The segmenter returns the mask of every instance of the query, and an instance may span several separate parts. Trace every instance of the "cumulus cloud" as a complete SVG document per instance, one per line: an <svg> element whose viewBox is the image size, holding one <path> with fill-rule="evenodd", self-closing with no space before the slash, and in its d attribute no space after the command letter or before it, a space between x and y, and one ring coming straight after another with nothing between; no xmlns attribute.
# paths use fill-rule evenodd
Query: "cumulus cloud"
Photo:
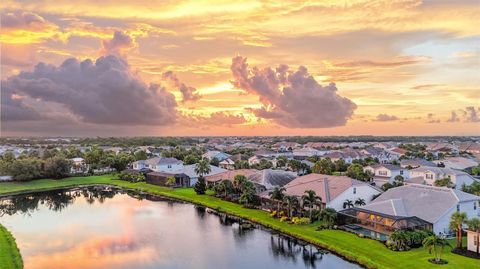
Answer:
<svg viewBox="0 0 480 269"><path fill-rule="evenodd" d="M13 93L12 89L4 86L3 82L2 80L1 87L1 122L12 121L37 120L41 119L40 114L33 108L22 101L23 97L20 96Z"/></svg>
<svg viewBox="0 0 480 269"><path fill-rule="evenodd" d="M224 126L231 127L234 125L242 124L247 122L243 114L239 114L237 115L221 111L212 113L208 116L194 115L193 114L189 115L183 115L185 123L184 124L191 127L200 126L212 126L210 125L219 126Z"/></svg>
<svg viewBox="0 0 480 269"><path fill-rule="evenodd" d="M2 28L29 29L38 29L43 27L47 23L45 19L38 15L30 12L26 12L21 10L17 10L12 12L2 12L0 18Z"/></svg>
<svg viewBox="0 0 480 269"><path fill-rule="evenodd" d="M126 55L126 51L130 50L136 46L134 41L132 37L131 37L127 34L120 31L115 31L113 36L112 39L102 41L102 52L106 55L114 55L120 57L125 57Z"/></svg>
<svg viewBox="0 0 480 269"><path fill-rule="evenodd" d="M456 122L460 121L460 120L456 112L455 111L451 111L451 115L449 119L447 119L447 122Z"/></svg>
<svg viewBox="0 0 480 269"><path fill-rule="evenodd" d="M74 58L67 59L59 66L42 63L37 64L32 72L24 71L17 75L12 76L2 82L2 119L8 120L31 119L35 114L20 100L11 99L16 95L28 97L39 102L59 104L83 122L101 124L122 125L120 124L139 125L145 124L166 125L176 122L177 106L174 95L158 84L146 84L132 72L126 61L115 56L101 56L94 62L89 59L80 62ZM25 113L30 116L20 116Z"/></svg>
<svg viewBox="0 0 480 269"><path fill-rule="evenodd" d="M428 113L427 116L427 123L440 123L440 121L441 120L437 119L434 118L435 114L431 113Z"/></svg>
<svg viewBox="0 0 480 269"><path fill-rule="evenodd" d="M178 88L182 95L182 102L193 101L199 100L202 96L198 93L196 88L189 86L179 80L177 76L171 71L166 72L161 75L163 79L171 83L172 83L175 88Z"/></svg>
<svg viewBox="0 0 480 269"><path fill-rule="evenodd" d="M234 86L245 91L245 92L257 95L262 105L260 109L250 109L257 117L271 120L276 123L283 126L297 128L318 128L339 126L343 126L352 115L357 106L349 99L338 95L336 85L332 82L327 86L321 86L317 82L308 72L307 68L300 66L297 71L292 70L286 65L281 65L274 69L269 67L262 69L256 67L249 68L246 57L237 56L232 59L231 69L234 79L232 82Z"/></svg>
<svg viewBox="0 0 480 269"><path fill-rule="evenodd" d="M375 121L395 121L399 119L397 116L385 114L380 114L376 117Z"/></svg>
<svg viewBox="0 0 480 269"><path fill-rule="evenodd" d="M476 109L475 107L471 106L465 108L466 112L466 121L469 122L480 122L480 119L478 115L480 112L480 108Z"/></svg>

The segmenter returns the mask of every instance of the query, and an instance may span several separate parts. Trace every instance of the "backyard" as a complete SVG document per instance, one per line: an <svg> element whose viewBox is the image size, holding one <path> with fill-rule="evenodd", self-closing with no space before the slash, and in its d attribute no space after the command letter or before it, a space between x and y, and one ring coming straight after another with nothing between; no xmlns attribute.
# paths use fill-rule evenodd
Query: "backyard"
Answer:
<svg viewBox="0 0 480 269"><path fill-rule="evenodd" d="M336 253L350 260L363 265L368 268L434 268L439 265L430 264L427 260L433 256L424 248L419 248L404 252L395 252L388 249L380 242L369 239L363 239L351 233L338 230L316 230L318 223L303 226L289 224L270 217L269 213L264 211L245 208L238 204L221 200L209 195L197 195L192 188L172 189L144 183L133 183L112 179L111 175L80 177L74 177L61 180L53 180L47 179L24 182L0 183L0 196L18 194L28 192L97 184L102 185L106 184L164 196L206 206L216 210L247 219L284 233L304 240ZM4 228L0 226L0 264L1 268L21 268L21 259L10 235ZM477 268L479 261L454 254L447 247L442 258L447 260L449 264L440 266L444 268Z"/></svg>

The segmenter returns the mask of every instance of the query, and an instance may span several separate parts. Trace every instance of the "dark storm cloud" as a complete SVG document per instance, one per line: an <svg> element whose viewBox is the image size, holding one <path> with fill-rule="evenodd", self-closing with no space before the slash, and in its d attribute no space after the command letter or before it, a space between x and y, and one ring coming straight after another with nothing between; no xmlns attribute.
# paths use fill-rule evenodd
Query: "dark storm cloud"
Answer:
<svg viewBox="0 0 480 269"><path fill-rule="evenodd" d="M73 58L65 60L60 66L56 66L42 63L37 64L32 72L23 71L19 74L2 81L2 119L5 114L7 120L11 120L23 114L18 110L26 107L20 100L12 103L14 94L31 98L41 102L53 102L61 105L83 122L91 123L119 125L123 124L136 125L148 124L163 125L174 123L176 118L176 102L173 94L156 84L147 84L140 80L130 69L126 61L114 56L99 57L95 62L88 59L81 62Z"/></svg>
<svg viewBox="0 0 480 269"><path fill-rule="evenodd" d="M231 69L234 79L232 82L234 86L247 92L258 96L263 105L261 109L251 109L257 117L269 119L283 126L298 128L319 128L326 127L343 126L352 115L357 106L349 99L338 95L336 85L332 82L327 86L322 86L310 75L305 67L301 66L296 71L291 69L286 65L281 65L275 69L269 67L262 69L256 67L249 68L246 58L239 56L232 59Z"/></svg>

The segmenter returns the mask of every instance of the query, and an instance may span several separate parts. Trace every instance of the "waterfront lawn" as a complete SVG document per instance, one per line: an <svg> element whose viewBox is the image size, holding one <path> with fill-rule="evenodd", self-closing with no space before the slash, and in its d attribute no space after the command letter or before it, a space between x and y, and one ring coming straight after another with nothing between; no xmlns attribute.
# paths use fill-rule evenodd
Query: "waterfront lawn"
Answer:
<svg viewBox="0 0 480 269"><path fill-rule="evenodd" d="M16 182L0 183L0 195L12 194L35 190L44 190L67 187L97 184L108 184L178 199L202 205L259 223L265 226L296 237L320 246L365 266L369 268L461 268L479 268L479 261L477 260L450 253L450 249L446 248L442 257L448 261L448 265L433 265L427 261L433 256L424 248L413 249L406 252L395 252L388 249L381 243L370 239L360 238L354 234L338 230L328 230L316 231L316 224L301 226L289 224L270 217L268 212L245 208L240 205L222 200L209 195L198 195L190 188L172 189L144 183L131 183L112 179L112 175L103 175L105 176L76 177L60 180L52 180L46 179L27 182Z"/></svg>
<svg viewBox="0 0 480 269"><path fill-rule="evenodd" d="M23 264L21 256L19 251L16 245L15 240L8 230L0 224L0 268L5 269L19 269L23 268Z"/></svg>

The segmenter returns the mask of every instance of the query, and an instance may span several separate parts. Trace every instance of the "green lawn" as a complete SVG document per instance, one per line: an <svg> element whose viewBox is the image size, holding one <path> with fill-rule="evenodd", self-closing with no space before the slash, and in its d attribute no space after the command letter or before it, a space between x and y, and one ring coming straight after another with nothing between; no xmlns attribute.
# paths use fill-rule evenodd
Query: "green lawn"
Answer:
<svg viewBox="0 0 480 269"><path fill-rule="evenodd" d="M16 245L15 240L8 230L0 224L0 268L5 269L18 269L23 268L22 258L18 249Z"/></svg>
<svg viewBox="0 0 480 269"><path fill-rule="evenodd" d="M453 254L447 249L442 257L450 263L441 266L431 264L426 260L432 257L426 249L421 248L403 252L395 252L388 249L380 242L373 240L360 238L353 234L337 230L331 230L315 231L316 225L300 226L283 223L270 217L268 213L260 210L247 209L237 204L229 202L207 195L196 195L192 189L171 189L143 183L130 183L111 179L110 175L104 176L76 177L60 180L39 180L23 183L0 183L0 195L11 194L35 190L45 190L57 188L96 184L109 184L179 199L203 205L211 208L247 219L315 244L361 264L369 268L466 268L480 268L480 261ZM7 254L7 257L14 257L14 254ZM0 259L6 258L0 255Z"/></svg>

